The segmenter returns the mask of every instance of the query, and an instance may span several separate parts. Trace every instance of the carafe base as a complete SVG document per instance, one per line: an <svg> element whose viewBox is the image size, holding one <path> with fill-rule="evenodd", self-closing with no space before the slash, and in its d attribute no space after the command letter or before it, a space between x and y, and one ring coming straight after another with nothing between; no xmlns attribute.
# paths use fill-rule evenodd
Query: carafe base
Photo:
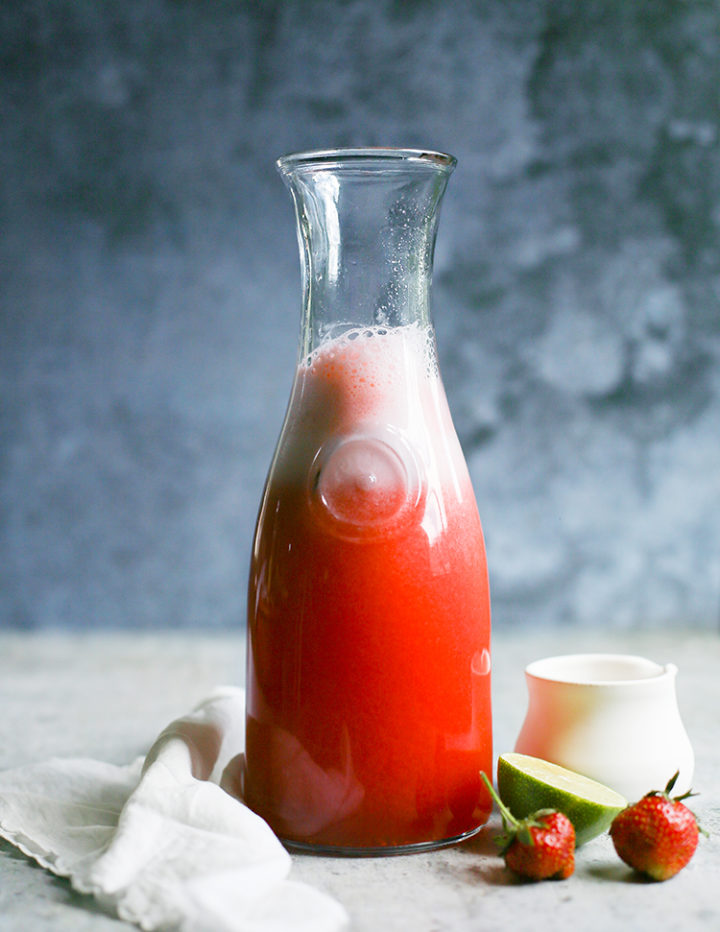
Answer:
<svg viewBox="0 0 720 932"><path fill-rule="evenodd" d="M438 840L400 845L374 846L363 846L359 847L338 845L314 844L280 838L283 845L292 853L329 857L361 858L366 857L385 857L424 853L452 846L469 839L478 834L484 827L484 823L474 828L461 834Z"/></svg>

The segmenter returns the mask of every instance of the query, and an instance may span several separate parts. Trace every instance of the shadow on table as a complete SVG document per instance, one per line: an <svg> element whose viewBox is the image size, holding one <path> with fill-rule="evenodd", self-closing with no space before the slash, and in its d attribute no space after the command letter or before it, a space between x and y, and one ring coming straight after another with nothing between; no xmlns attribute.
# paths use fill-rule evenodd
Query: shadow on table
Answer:
<svg viewBox="0 0 720 932"><path fill-rule="evenodd" d="M583 869L585 874L604 881L608 880L618 882L630 883L642 885L657 883L650 878L645 877L641 874L628 868L627 866L621 863L608 863L606 864L594 864L588 865Z"/></svg>
<svg viewBox="0 0 720 932"><path fill-rule="evenodd" d="M114 920L120 926L135 927L119 920L116 913L111 908L107 908L91 895L79 893L72 887L68 878L59 876L46 869L5 839L0 839L0 857L23 862L32 870L39 872L45 876L50 887L53 891L52 902L80 909L86 913L102 916Z"/></svg>
<svg viewBox="0 0 720 932"><path fill-rule="evenodd" d="M453 878L472 885L482 883L494 886L521 886L537 882L518 876L506 867L495 840L499 833L499 827L491 824L476 835L457 846L456 850L461 854L470 856L467 864L455 862L446 865L446 870L452 874ZM583 857L576 852L576 872L592 879L644 885L653 882L619 862L595 863L583 863Z"/></svg>
<svg viewBox="0 0 720 932"><path fill-rule="evenodd" d="M525 882L507 869L498 851L498 847L494 839L499 834L496 826L487 826L467 841L458 844L456 851L464 855L472 856L472 863L462 864L452 872L455 879L473 885L483 883L495 886L514 886Z"/></svg>

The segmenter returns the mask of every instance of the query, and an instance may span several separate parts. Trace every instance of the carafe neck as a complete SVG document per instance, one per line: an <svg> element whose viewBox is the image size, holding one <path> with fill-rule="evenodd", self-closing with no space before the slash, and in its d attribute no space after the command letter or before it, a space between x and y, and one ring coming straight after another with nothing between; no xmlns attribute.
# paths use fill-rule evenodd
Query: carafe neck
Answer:
<svg viewBox="0 0 720 932"><path fill-rule="evenodd" d="M456 160L440 153L395 149L348 149L292 155L278 160L278 168L292 194L295 205L303 284L303 311L300 350L302 357L311 353L325 340L354 329L392 327L413 324L431 326L430 299L433 257L440 203Z"/></svg>

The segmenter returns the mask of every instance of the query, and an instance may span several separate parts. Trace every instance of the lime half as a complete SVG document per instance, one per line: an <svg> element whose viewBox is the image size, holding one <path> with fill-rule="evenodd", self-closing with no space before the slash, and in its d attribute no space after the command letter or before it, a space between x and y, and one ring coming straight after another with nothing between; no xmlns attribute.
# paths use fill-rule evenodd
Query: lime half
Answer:
<svg viewBox="0 0 720 932"><path fill-rule="evenodd" d="M602 784L553 763L519 753L506 753L499 757L497 774L498 794L513 815L521 819L540 809L547 808L555 809L565 814L573 824L576 834L576 847L607 830L616 814L627 806L627 801L618 793Z"/></svg>

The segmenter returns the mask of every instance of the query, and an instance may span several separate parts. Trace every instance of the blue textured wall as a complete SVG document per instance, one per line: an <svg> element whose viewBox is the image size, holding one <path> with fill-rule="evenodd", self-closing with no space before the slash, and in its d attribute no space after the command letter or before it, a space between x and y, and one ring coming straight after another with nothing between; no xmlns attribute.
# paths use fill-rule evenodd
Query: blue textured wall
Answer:
<svg viewBox="0 0 720 932"><path fill-rule="evenodd" d="M436 257L435 314L446 386L473 476L487 535L496 624L717 625L720 590L720 7L714 2L484 0L480 2L134 0L13 0L0 7L0 624L17 626L242 625L251 534L260 492L286 403L294 364L300 301L299 268L290 200L272 166L277 154L327 145L376 144L440 148L460 158L444 206Z"/></svg>

